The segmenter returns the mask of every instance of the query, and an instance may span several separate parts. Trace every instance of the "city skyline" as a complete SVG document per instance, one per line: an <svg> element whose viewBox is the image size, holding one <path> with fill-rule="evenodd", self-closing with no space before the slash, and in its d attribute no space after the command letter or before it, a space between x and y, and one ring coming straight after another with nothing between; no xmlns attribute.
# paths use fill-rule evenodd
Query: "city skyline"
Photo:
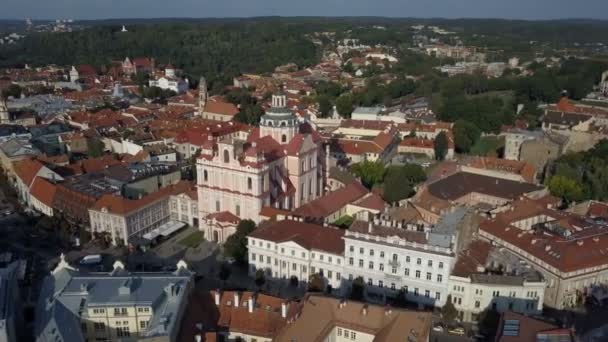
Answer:
<svg viewBox="0 0 608 342"><path fill-rule="evenodd" d="M176 0L168 7L158 0L131 0L127 1L107 0L92 2L84 2L76 0L58 0L50 2L41 2L37 0L7 0L1 19L22 19L26 18L39 19L71 18L81 20L124 18L187 18L285 16L364 16L434 18L489 18L539 20L573 18L608 19L608 2L601 0L585 0L583 5L564 0L542 0L534 1L514 0L506 3L496 0L468 0L464 1L448 0L431 0L427 1L413 0L381 0L372 2L368 0L354 0L347 2L340 0L297 2L280 1L276 0L258 1L228 0L220 2L205 0Z"/></svg>

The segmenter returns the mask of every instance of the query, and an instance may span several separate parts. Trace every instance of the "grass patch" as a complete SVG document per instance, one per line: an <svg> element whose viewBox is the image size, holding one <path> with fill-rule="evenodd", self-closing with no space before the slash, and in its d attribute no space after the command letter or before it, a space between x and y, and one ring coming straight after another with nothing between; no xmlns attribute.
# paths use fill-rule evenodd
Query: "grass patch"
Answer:
<svg viewBox="0 0 608 342"><path fill-rule="evenodd" d="M353 223L354 219L353 217L348 215L344 215L334 222L332 224L343 229L345 229L349 228L352 223Z"/></svg>
<svg viewBox="0 0 608 342"><path fill-rule="evenodd" d="M196 231L179 241L179 244L192 248L198 247L199 245L203 240L203 233L199 231Z"/></svg>
<svg viewBox="0 0 608 342"><path fill-rule="evenodd" d="M500 137L487 136L481 138L471 147L470 154L473 155L484 156L497 157L500 155L500 151L504 146L504 139Z"/></svg>

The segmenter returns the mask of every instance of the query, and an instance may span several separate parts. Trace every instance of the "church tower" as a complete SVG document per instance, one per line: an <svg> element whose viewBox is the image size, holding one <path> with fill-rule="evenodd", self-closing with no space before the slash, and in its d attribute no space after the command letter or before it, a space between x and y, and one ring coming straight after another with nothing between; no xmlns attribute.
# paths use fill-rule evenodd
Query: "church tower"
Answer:
<svg viewBox="0 0 608 342"><path fill-rule="evenodd" d="M299 125L296 117L292 111L287 106L287 101L286 96L282 93L272 96L272 102L271 107L262 117L260 123L260 136L262 137L268 135L272 136L275 140L281 144L287 144L298 132Z"/></svg>
<svg viewBox="0 0 608 342"><path fill-rule="evenodd" d="M6 105L6 101L1 95L0 97L0 123L2 124L6 124L11 122L10 117L7 104Z"/></svg>
<svg viewBox="0 0 608 342"><path fill-rule="evenodd" d="M203 116L204 109L208 99L208 95L207 84L205 77L201 77L199 83L199 105L198 103L199 109L199 116Z"/></svg>

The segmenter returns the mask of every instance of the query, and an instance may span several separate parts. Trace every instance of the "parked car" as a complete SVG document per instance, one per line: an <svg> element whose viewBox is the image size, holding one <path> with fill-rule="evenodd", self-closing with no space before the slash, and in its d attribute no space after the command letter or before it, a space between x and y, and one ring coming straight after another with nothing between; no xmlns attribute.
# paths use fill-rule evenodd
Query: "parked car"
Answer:
<svg viewBox="0 0 608 342"><path fill-rule="evenodd" d="M458 327L453 327L449 329L448 328L448 333L455 335L461 336L465 335L465 329L462 327L456 326Z"/></svg>
<svg viewBox="0 0 608 342"><path fill-rule="evenodd" d="M443 332L444 330L444 326L440 323L438 323L433 326L433 331L438 332Z"/></svg>
<svg viewBox="0 0 608 342"><path fill-rule="evenodd" d="M102 256L98 254L94 254L96 255L88 255L83 258L80 262L81 265L95 265L101 263L102 259Z"/></svg>

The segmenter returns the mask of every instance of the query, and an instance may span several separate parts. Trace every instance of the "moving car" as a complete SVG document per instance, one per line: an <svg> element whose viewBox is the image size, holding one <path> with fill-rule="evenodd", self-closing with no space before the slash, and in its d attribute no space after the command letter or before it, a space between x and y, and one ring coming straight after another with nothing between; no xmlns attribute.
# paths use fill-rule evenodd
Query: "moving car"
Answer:
<svg viewBox="0 0 608 342"><path fill-rule="evenodd" d="M462 327L456 326L458 327L453 327L449 329L448 328L448 333L455 335L461 336L465 335L465 329Z"/></svg>

